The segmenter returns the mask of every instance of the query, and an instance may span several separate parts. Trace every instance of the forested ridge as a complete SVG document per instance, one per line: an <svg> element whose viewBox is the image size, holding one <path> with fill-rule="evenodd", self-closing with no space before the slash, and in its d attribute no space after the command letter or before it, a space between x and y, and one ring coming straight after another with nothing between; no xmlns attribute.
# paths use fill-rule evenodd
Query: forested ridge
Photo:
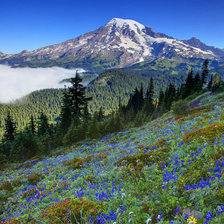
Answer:
<svg viewBox="0 0 224 224"><path fill-rule="evenodd" d="M29 120L31 115L35 118L33 119L36 120L40 117L41 112L42 112L47 115L48 118L50 122L54 122L57 117L59 116L61 108L61 99L63 90L61 89L43 89L45 90L40 90L33 92L27 96L24 97L18 100L17 100L10 104L0 104L0 122L1 126L0 131L1 129L1 132L5 125L5 119L8 111L11 115L16 124L16 126L20 129L26 126Z"/></svg>
<svg viewBox="0 0 224 224"><path fill-rule="evenodd" d="M148 86L151 77L145 77L140 75L114 70L109 70L99 75L96 79L89 84L86 89L86 96L92 98L88 105L90 113L92 114L101 108L107 115L118 108L119 102L124 105L126 105L131 95L137 86L139 89L142 83L145 90ZM17 128L20 129L25 127L29 121L31 115L33 114L34 120L38 120L42 111L48 118L50 122L54 123L58 118L60 114L62 98L63 89L45 89L36 91L22 98L17 100L10 104L0 104L0 132L2 135L2 130L5 125L5 120L8 110L16 124ZM164 89L170 82L178 86L183 83L186 76L175 76L171 75L167 77L163 76L158 77L154 77L155 97L158 96L160 88Z"/></svg>

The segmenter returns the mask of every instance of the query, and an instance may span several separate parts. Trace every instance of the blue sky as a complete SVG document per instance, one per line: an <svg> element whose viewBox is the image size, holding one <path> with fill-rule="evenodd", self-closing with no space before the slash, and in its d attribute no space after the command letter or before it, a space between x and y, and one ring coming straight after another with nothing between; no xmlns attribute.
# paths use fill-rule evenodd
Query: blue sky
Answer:
<svg viewBox="0 0 224 224"><path fill-rule="evenodd" d="M112 1L86 0L0 0L0 50L4 53L17 53L25 49L32 50L49 45L59 43L96 29L105 24L114 17L132 19L152 28L156 31L165 33L178 39L188 39L193 36L198 38L207 44L215 46L220 48L224 48L224 0L147 0L143 1L139 0L114 0Z"/></svg>

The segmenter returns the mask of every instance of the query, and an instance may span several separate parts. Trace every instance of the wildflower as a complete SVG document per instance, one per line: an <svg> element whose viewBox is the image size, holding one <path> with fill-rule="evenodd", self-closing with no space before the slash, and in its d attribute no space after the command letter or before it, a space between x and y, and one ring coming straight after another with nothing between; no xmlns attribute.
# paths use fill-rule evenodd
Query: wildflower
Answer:
<svg viewBox="0 0 224 224"><path fill-rule="evenodd" d="M224 206L218 206L217 209L217 216L218 216L224 212Z"/></svg>
<svg viewBox="0 0 224 224"><path fill-rule="evenodd" d="M126 194L124 193L121 194L122 198L126 198Z"/></svg>
<svg viewBox="0 0 224 224"><path fill-rule="evenodd" d="M146 224L149 224L152 220L153 219L149 218L146 220Z"/></svg>
<svg viewBox="0 0 224 224"><path fill-rule="evenodd" d="M187 220L188 224L196 224L197 223L196 219L192 216L190 216Z"/></svg>
<svg viewBox="0 0 224 224"><path fill-rule="evenodd" d="M94 220L92 216L89 217L89 222L92 223L94 223Z"/></svg>
<svg viewBox="0 0 224 224"><path fill-rule="evenodd" d="M110 218L111 220L115 221L117 219L117 215L112 211L109 212Z"/></svg>
<svg viewBox="0 0 224 224"><path fill-rule="evenodd" d="M189 219L189 215L187 213L184 218L186 221Z"/></svg>
<svg viewBox="0 0 224 224"><path fill-rule="evenodd" d="M206 215L206 218L208 221L212 219L212 212L210 211L208 211Z"/></svg>

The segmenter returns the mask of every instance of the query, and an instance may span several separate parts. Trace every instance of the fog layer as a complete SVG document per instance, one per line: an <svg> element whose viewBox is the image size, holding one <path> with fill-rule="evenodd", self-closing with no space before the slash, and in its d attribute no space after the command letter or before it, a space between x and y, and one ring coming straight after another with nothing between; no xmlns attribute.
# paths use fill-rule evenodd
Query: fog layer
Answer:
<svg viewBox="0 0 224 224"><path fill-rule="evenodd" d="M76 76L75 75L77 70L79 72L84 72L84 69L74 69L70 70L58 67L44 68L12 68L6 65L0 65L0 103L7 103L13 100L17 99L30 93L33 91L42 89L51 88L58 88L63 87L66 83L60 83L61 80Z"/></svg>

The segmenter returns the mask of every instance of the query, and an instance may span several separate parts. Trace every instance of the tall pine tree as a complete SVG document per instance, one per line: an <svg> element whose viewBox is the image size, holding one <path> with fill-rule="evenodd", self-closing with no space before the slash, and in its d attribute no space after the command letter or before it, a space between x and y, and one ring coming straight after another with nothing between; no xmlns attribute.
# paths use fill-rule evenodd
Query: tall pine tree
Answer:
<svg viewBox="0 0 224 224"><path fill-rule="evenodd" d="M188 74L185 85L184 96L184 98L188 97L193 92L193 88L192 88L194 85L193 70L191 69Z"/></svg>
<svg viewBox="0 0 224 224"><path fill-rule="evenodd" d="M203 64L202 68L201 83L201 87L202 89L204 85L207 81L207 79L209 72L208 67L209 63L210 62L206 59Z"/></svg>
<svg viewBox="0 0 224 224"><path fill-rule="evenodd" d="M85 87L81 84L82 80L78 73L76 73L76 77L75 78L71 78L70 82L72 86L68 88L68 103L71 109L72 114L80 116L81 114L81 112L85 103L88 99L85 96Z"/></svg>
<svg viewBox="0 0 224 224"><path fill-rule="evenodd" d="M65 133L68 129L71 124L71 118L72 116L71 111L71 107L70 107L71 105L69 95L67 89L64 89L63 94L61 110L60 119L59 128L60 126L60 131L63 133Z"/></svg>
<svg viewBox="0 0 224 224"><path fill-rule="evenodd" d="M8 141L9 142L13 141L15 139L16 129L15 123L13 121L11 117L10 112L8 112L7 117L5 120L5 132L3 137L3 141L6 142Z"/></svg>
<svg viewBox="0 0 224 224"><path fill-rule="evenodd" d="M38 132L37 132L39 136L44 134L48 131L49 127L48 119L46 115L42 112L41 113L38 123Z"/></svg>
<svg viewBox="0 0 224 224"><path fill-rule="evenodd" d="M202 88L201 83L201 79L199 73L196 73L195 78L194 76L194 80L193 91L195 92L199 92Z"/></svg>
<svg viewBox="0 0 224 224"><path fill-rule="evenodd" d="M210 80L207 87L209 91L210 90L211 91L212 90L213 82L213 75L211 75Z"/></svg>
<svg viewBox="0 0 224 224"><path fill-rule="evenodd" d="M28 130L32 132L33 133L35 133L36 126L35 125L33 115L31 115L30 122L29 123Z"/></svg>
<svg viewBox="0 0 224 224"><path fill-rule="evenodd" d="M154 108L153 101L154 89L153 78L151 77L150 79L149 86L146 93L146 98L145 107L148 113L149 112L151 115L153 112Z"/></svg>

